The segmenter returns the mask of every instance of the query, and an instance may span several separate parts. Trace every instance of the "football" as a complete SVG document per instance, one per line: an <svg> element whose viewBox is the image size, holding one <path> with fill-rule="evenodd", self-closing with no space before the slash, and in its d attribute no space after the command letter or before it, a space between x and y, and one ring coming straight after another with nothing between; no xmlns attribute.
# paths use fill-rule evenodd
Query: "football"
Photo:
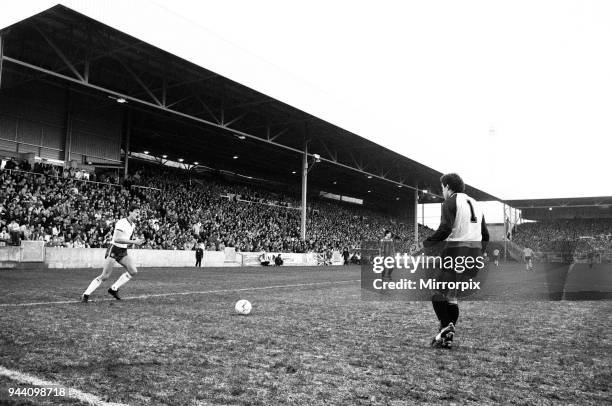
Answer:
<svg viewBox="0 0 612 406"><path fill-rule="evenodd" d="M235 309L236 313L244 315L248 315L251 311L252 307L251 303L247 300L243 299L238 301L235 305Z"/></svg>

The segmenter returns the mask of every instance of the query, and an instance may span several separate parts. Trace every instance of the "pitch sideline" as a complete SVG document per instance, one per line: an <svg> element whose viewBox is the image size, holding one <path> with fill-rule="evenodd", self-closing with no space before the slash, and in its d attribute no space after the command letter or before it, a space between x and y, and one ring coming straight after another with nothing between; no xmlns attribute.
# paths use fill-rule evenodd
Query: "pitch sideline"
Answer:
<svg viewBox="0 0 612 406"><path fill-rule="evenodd" d="M312 286L341 283L356 282L362 281L359 279L354 279L352 280L330 281L283 285L279 285L259 287L254 287L234 289L211 290L205 291L197 291L179 292L155 294L148 294L122 298L122 300L140 300L158 297L179 296L198 294L209 294L235 292L243 291L276 289L297 287ZM68 300L66 301L32 302L30 303L10 303L0 304L0 308L15 307L23 307L41 305L64 304L69 304L80 303L80 300ZM98 302L115 301L115 299L105 298L104 299L92 300L93 303Z"/></svg>
<svg viewBox="0 0 612 406"><path fill-rule="evenodd" d="M66 396L60 396L75 399L93 406L128 406L127 404L110 402L104 401L95 395L62 385L56 382L41 379L35 376L13 370L0 366L0 376L4 376L21 384L31 385L43 388L64 388L66 391ZM14 400L24 400L31 399L31 397L15 396ZM52 396L53 400L60 397Z"/></svg>

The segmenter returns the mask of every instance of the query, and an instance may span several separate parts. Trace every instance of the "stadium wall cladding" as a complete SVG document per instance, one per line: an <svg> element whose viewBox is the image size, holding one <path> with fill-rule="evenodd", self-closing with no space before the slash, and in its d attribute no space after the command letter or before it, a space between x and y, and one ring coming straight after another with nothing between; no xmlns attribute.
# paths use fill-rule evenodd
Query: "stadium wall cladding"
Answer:
<svg viewBox="0 0 612 406"><path fill-rule="evenodd" d="M18 263L29 264L43 263L48 268L64 268L68 269L89 268L102 268L104 264L104 256L106 249L102 248L62 248L41 246L35 242L23 242L22 247L0 247L0 268L14 268ZM138 267L192 267L196 261L194 251L174 250L154 250L143 249L139 250L131 250L130 255ZM261 266L258 259L261 253L257 252L250 252L236 253L234 247L229 247L222 251L205 251L202 260L202 266L211 267ZM316 266L319 260L316 253L282 253L284 263L283 266ZM333 263L340 266L343 261L337 260Z"/></svg>
<svg viewBox="0 0 612 406"><path fill-rule="evenodd" d="M0 95L0 150L13 154L34 153L42 158L75 161L82 163L88 160L99 162L121 163L121 137L123 118L121 110L116 103L108 103L71 91L40 83L27 83L17 89L4 89Z"/></svg>

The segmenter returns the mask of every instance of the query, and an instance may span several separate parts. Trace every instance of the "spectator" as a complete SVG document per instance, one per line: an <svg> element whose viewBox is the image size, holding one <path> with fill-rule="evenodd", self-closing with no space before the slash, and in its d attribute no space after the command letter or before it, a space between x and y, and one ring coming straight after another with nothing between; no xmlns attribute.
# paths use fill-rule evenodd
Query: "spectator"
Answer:
<svg viewBox="0 0 612 406"><path fill-rule="evenodd" d="M348 247L344 247L343 249L342 256L344 261L344 265L347 266L349 265L350 251L349 253Z"/></svg>
<svg viewBox="0 0 612 406"><path fill-rule="evenodd" d="M8 227L8 231L10 235L10 237L11 245L16 246L20 246L21 244L21 231L20 226L16 221L14 218L9 224Z"/></svg>
<svg viewBox="0 0 612 406"><path fill-rule="evenodd" d="M17 163L14 158L11 158L5 165L5 169L10 170L16 169L18 167Z"/></svg>
<svg viewBox="0 0 612 406"><path fill-rule="evenodd" d="M0 231L0 246L5 246L11 242L11 237L8 231L7 227L2 227L2 229Z"/></svg>

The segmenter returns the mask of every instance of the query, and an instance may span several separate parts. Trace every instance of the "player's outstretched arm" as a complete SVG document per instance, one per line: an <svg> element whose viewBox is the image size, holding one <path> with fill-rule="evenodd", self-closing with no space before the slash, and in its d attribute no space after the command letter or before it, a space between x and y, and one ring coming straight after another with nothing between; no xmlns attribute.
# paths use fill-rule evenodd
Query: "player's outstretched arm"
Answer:
<svg viewBox="0 0 612 406"><path fill-rule="evenodd" d="M456 213L456 199L446 199L442 205L441 221L439 226L435 233L428 238L423 242L426 247L428 246L427 242L443 241L451 234L453 225L455 221Z"/></svg>

